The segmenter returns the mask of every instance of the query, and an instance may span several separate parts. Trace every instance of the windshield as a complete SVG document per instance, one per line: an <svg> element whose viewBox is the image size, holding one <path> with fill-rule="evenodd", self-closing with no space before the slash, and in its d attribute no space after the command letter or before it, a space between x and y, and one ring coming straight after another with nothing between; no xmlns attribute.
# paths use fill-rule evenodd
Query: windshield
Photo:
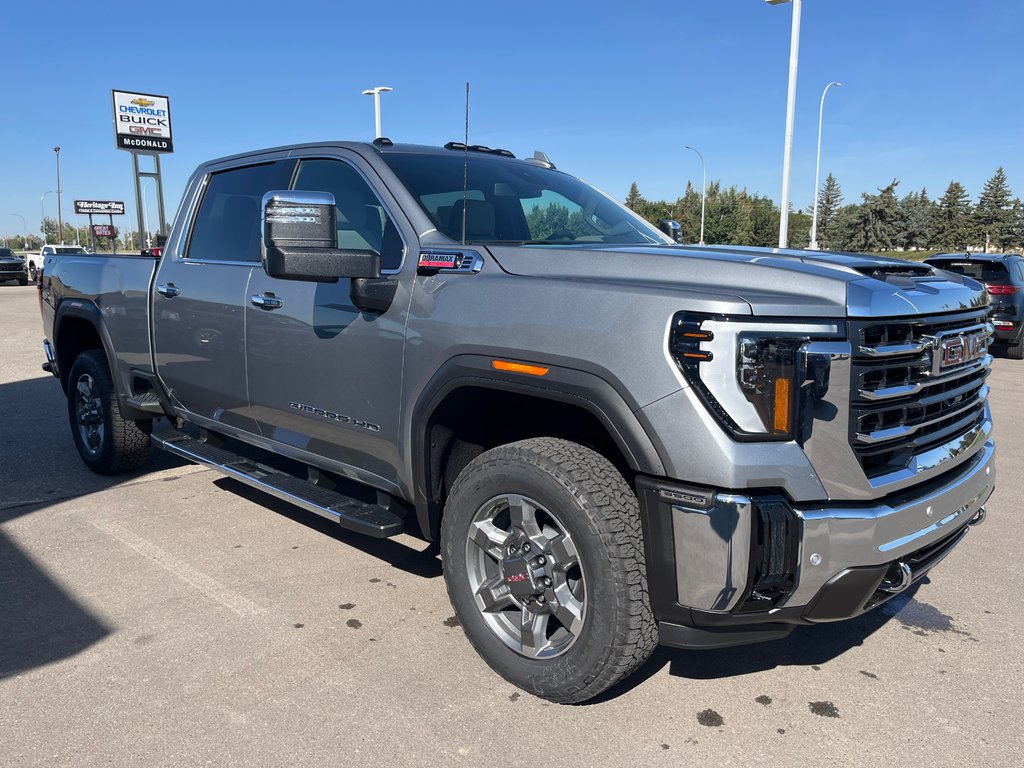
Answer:
<svg viewBox="0 0 1024 768"><path fill-rule="evenodd" d="M411 193L415 196L438 230L454 240L462 240L463 208L465 208L466 241L491 243L572 244L599 243L632 244L669 243L668 239L644 220L594 188L567 174L519 161L469 152L464 206L464 158L462 153L453 151L445 154L384 153L383 158Z"/></svg>

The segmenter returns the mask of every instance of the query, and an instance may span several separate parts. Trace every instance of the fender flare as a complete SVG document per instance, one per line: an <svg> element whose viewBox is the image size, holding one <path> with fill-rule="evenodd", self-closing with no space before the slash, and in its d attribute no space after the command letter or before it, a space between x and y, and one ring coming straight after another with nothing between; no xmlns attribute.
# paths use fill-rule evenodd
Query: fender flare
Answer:
<svg viewBox="0 0 1024 768"><path fill-rule="evenodd" d="M631 469L640 473L661 476L665 474L664 464L654 444L623 396L606 380L592 373L564 366L550 365L544 378L518 373L500 371L493 369L491 356L467 355L453 357L440 367L421 392L413 407L411 421L413 493L417 518L421 531L430 540L437 540L441 513L440 504L431 498L432 476L433 471L429 461L430 451L429 425L435 411L453 391L466 387L495 389L568 404L581 408L595 417L606 430L622 453Z"/></svg>
<svg viewBox="0 0 1024 768"><path fill-rule="evenodd" d="M94 329L99 337L111 372L116 395L124 408L124 397L116 372L114 349L99 308L91 302L69 297L61 300L56 310L54 318L53 330L55 352L58 368L59 380L66 393L68 377L74 360L62 361L60 353L61 343L61 327L68 318L87 321ZM60 364L67 361L66 367Z"/></svg>

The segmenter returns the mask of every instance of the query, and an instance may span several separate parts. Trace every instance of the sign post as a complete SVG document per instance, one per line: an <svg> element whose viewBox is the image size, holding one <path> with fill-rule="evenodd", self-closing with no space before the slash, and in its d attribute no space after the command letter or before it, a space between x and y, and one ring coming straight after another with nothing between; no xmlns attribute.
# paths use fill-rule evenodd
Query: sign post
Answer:
<svg viewBox="0 0 1024 768"><path fill-rule="evenodd" d="M140 231L145 218L143 212L144 201L141 178L151 178L156 181L158 210L157 234L167 236L160 155L173 152L173 144L169 100L167 96L112 90L115 147L132 153L137 215L140 227L139 244L140 249L147 233ZM152 170L146 171L140 168L139 155L153 156Z"/></svg>

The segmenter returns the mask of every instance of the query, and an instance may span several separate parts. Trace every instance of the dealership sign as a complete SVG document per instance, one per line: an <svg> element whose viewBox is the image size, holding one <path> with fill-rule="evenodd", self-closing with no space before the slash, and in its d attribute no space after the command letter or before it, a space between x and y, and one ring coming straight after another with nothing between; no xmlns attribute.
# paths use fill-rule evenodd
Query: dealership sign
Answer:
<svg viewBox="0 0 1024 768"><path fill-rule="evenodd" d="M124 215L125 211L125 203L121 201L74 200L74 209L76 214L87 215L93 214L116 215Z"/></svg>
<svg viewBox="0 0 1024 768"><path fill-rule="evenodd" d="M120 149L146 154L168 153L173 152L169 99L165 96L125 92L112 90L116 145Z"/></svg>

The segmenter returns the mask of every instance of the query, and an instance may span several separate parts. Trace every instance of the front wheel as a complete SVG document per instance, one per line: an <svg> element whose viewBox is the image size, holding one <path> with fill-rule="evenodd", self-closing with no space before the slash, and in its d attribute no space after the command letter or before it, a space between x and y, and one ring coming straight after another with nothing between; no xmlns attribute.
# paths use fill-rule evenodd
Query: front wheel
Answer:
<svg viewBox="0 0 1024 768"><path fill-rule="evenodd" d="M576 443L554 438L535 438L499 447L481 454L462 471L452 488L442 521L442 547L446 585L456 613L473 647L496 672L525 691L559 703L577 703L593 698L629 675L645 662L657 644L657 629L648 600L642 534L637 499L621 475L605 457Z"/></svg>
<svg viewBox="0 0 1024 768"><path fill-rule="evenodd" d="M28 271L29 279L34 282L37 276L37 272L36 268L34 264L30 264Z"/></svg>
<svg viewBox="0 0 1024 768"><path fill-rule="evenodd" d="M122 417L105 355L101 350L89 350L80 354L72 366L68 381L68 408L71 431L75 445L84 463L95 472L105 475L115 474L137 468L146 461L150 446L151 421L136 422Z"/></svg>

